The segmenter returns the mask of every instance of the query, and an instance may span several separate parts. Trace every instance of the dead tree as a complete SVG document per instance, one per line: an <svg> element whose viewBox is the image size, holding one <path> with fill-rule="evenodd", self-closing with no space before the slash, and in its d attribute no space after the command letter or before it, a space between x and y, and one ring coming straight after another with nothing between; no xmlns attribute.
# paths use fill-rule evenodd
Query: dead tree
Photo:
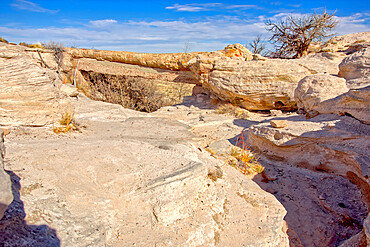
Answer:
<svg viewBox="0 0 370 247"><path fill-rule="evenodd" d="M311 15L305 15L297 17L289 16L285 19L277 23L273 23L270 19L266 22L267 30L273 33L273 35L270 39L271 42L275 44L276 48L275 57L286 58L298 58L306 55L310 44L314 41L320 41L331 36L330 31L339 23L335 19L335 13L329 14L325 11L324 13L320 14L315 13Z"/></svg>
<svg viewBox="0 0 370 247"><path fill-rule="evenodd" d="M251 52L255 54L259 54L263 55L262 53L265 49L266 48L265 43L262 39L261 37L262 37L261 35L257 35L257 36L253 41L249 43L249 47L251 48Z"/></svg>

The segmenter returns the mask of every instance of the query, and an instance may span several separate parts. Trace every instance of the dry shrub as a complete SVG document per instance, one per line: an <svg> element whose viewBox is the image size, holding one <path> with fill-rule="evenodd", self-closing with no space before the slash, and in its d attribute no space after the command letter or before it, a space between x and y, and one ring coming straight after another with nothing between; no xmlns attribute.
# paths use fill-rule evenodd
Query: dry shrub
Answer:
<svg viewBox="0 0 370 247"><path fill-rule="evenodd" d="M29 44L24 42L20 42L19 45L31 48L39 48L39 49L43 48L41 44L42 43Z"/></svg>
<svg viewBox="0 0 370 247"><path fill-rule="evenodd" d="M0 42L6 43L10 43L8 41L1 37L0 38Z"/></svg>
<svg viewBox="0 0 370 247"><path fill-rule="evenodd" d="M57 64L58 67L57 68L58 74L61 68L64 56L63 54L64 50L64 46L62 42L49 41L49 42L41 44L43 48L52 50L53 51L54 59Z"/></svg>
<svg viewBox="0 0 370 247"><path fill-rule="evenodd" d="M64 109L64 111L61 115L61 117L59 121L58 121L61 126L55 127L53 128L53 132L57 134L60 133L65 133L74 130L80 130L79 126L76 122L74 116L75 113L73 107L69 105Z"/></svg>
<svg viewBox="0 0 370 247"><path fill-rule="evenodd" d="M249 116L249 111L246 110L239 107L234 106L230 104L225 104L218 107L215 112L218 114L227 114L235 117L241 119L247 119Z"/></svg>
<svg viewBox="0 0 370 247"><path fill-rule="evenodd" d="M81 71L85 79L90 82L90 85L92 89L91 97L95 99L102 100L107 102L119 104L126 108L146 112L153 112L164 106L171 105L175 103L168 99L167 99L165 95L157 90L157 88L153 82L137 77L115 76L116 75L103 74L92 72Z"/></svg>
<svg viewBox="0 0 370 247"><path fill-rule="evenodd" d="M240 170L245 174L261 173L264 171L264 167L259 163L255 153L254 153L249 149L242 149L238 147L232 147L231 150L230 155L236 159L229 159L229 164L234 167Z"/></svg>

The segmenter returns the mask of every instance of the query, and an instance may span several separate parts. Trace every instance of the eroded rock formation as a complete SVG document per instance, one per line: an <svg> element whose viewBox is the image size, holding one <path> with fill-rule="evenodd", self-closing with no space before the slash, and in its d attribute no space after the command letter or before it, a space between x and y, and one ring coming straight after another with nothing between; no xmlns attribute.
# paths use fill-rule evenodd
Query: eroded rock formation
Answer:
<svg viewBox="0 0 370 247"><path fill-rule="evenodd" d="M369 243L369 176L369 163L368 87L346 90L343 79L333 76L338 74L338 65L348 53L322 53L295 60L276 60L255 56L240 45L231 45L224 50L210 53L148 55L122 52L71 50L67 53L61 71L72 78L78 62L76 83L83 89L84 74L97 73L103 75L137 77L167 84L185 82L189 85L197 85L198 96L187 98L182 105L169 106L150 114L131 111L120 106L91 100L82 95L72 86L62 84L54 71L40 67L41 63L35 50L1 44L0 62L7 68L0 71L2 80L0 124L12 129L6 139L7 153L5 167L11 172L14 200L0 223L0 243L6 242L11 244L84 246L88 244L119 246L125 245L174 246L235 246L240 244L252 246L361 246ZM248 137L248 143L261 155L260 162L265 168L264 173L251 179L216 157L229 151L242 130ZM296 109L296 101L306 112L317 111L307 116L275 111L270 115L250 112L247 119L236 119L227 115L216 114L205 92L250 109ZM66 110L72 112L77 131L56 135L53 130ZM50 52L44 51L40 54L48 65L56 67ZM212 156L205 151L205 147L217 149ZM297 96L293 99L293 93L302 77ZM91 85L85 84L85 92L91 91ZM337 91L328 86L335 82ZM18 65L27 73L17 70ZM364 68L356 62L356 68Z"/></svg>
<svg viewBox="0 0 370 247"><path fill-rule="evenodd" d="M76 89L57 81L47 81L42 75L28 83L24 81L25 74L16 79L3 72L2 88L6 93L14 90L28 97L21 97L16 93L8 93L2 103L1 124L13 129L6 139L7 152L5 168L12 171L12 182L17 196L12 207L0 223L0 242L16 246L27 245L35 246L40 245L85 246L91 244L95 246L109 245L114 246L134 245L141 246L232 246L242 244L253 246L289 245L284 221L285 209L272 195L262 190L253 181L236 170L217 160L197 145L198 139L190 130L190 126L179 121L124 109L122 106L91 100L83 95L76 95ZM38 67L25 50L13 50L17 55L9 60L15 67L23 65L36 74L47 70ZM52 129L68 109L73 113L73 122L80 131L56 135ZM28 117L33 115L37 116L36 121ZM41 109L51 114L39 113ZM25 112L23 106L29 107ZM9 68L8 73L15 71ZM32 104L33 100L40 104Z"/></svg>

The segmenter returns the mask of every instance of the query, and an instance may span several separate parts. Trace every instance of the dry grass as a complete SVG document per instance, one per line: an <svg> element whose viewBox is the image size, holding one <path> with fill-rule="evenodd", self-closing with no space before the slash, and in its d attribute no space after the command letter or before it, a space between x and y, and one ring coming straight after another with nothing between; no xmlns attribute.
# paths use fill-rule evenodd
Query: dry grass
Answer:
<svg viewBox="0 0 370 247"><path fill-rule="evenodd" d="M239 170L245 174L248 174L261 173L264 171L264 167L258 162L258 158L256 156L251 150L247 149L242 149L238 147L233 147L230 152L230 155L236 159L229 159L229 164Z"/></svg>
<svg viewBox="0 0 370 247"><path fill-rule="evenodd" d="M61 133L65 133L71 131L76 131L80 130L80 128L78 124L76 122L74 116L74 109L70 106L65 109L65 110L61 115L61 117L59 121L58 121L61 126L57 126L53 128L53 132L57 134Z"/></svg>
<svg viewBox="0 0 370 247"><path fill-rule="evenodd" d="M39 48L39 49L43 48L41 44L42 43L29 44L24 42L20 42L19 45L31 48Z"/></svg>
<svg viewBox="0 0 370 247"><path fill-rule="evenodd" d="M158 90L156 86L153 82L137 77L131 77L119 76L82 71L82 73L85 79L90 82L90 86L92 89L91 97L98 100L102 100L107 102L119 104L126 108L146 112L153 112L164 106L171 105L174 103Z"/></svg>
<svg viewBox="0 0 370 247"><path fill-rule="evenodd" d="M0 38L0 42L6 43L10 43L8 41L1 37Z"/></svg>
<svg viewBox="0 0 370 247"><path fill-rule="evenodd" d="M230 104L225 104L220 106L216 109L215 113L220 114L225 114L230 115L237 118L242 119L248 119L249 115L249 111L246 110L236 106L234 106Z"/></svg>

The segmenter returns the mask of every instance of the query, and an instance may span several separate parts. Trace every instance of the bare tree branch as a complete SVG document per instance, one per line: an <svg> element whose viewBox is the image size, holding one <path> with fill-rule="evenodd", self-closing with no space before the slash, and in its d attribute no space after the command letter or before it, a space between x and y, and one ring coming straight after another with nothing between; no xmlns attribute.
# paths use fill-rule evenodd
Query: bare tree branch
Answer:
<svg viewBox="0 0 370 247"><path fill-rule="evenodd" d="M299 17L288 16L285 20L281 20L277 23L273 23L270 19L266 23L266 30L273 33L270 41L276 45L276 50L273 56L285 58L295 58L300 57L306 54L310 44L314 41L319 41L332 35L329 32L339 23L334 19L335 13L329 14L325 11L324 13L320 14L315 13L311 15Z"/></svg>

